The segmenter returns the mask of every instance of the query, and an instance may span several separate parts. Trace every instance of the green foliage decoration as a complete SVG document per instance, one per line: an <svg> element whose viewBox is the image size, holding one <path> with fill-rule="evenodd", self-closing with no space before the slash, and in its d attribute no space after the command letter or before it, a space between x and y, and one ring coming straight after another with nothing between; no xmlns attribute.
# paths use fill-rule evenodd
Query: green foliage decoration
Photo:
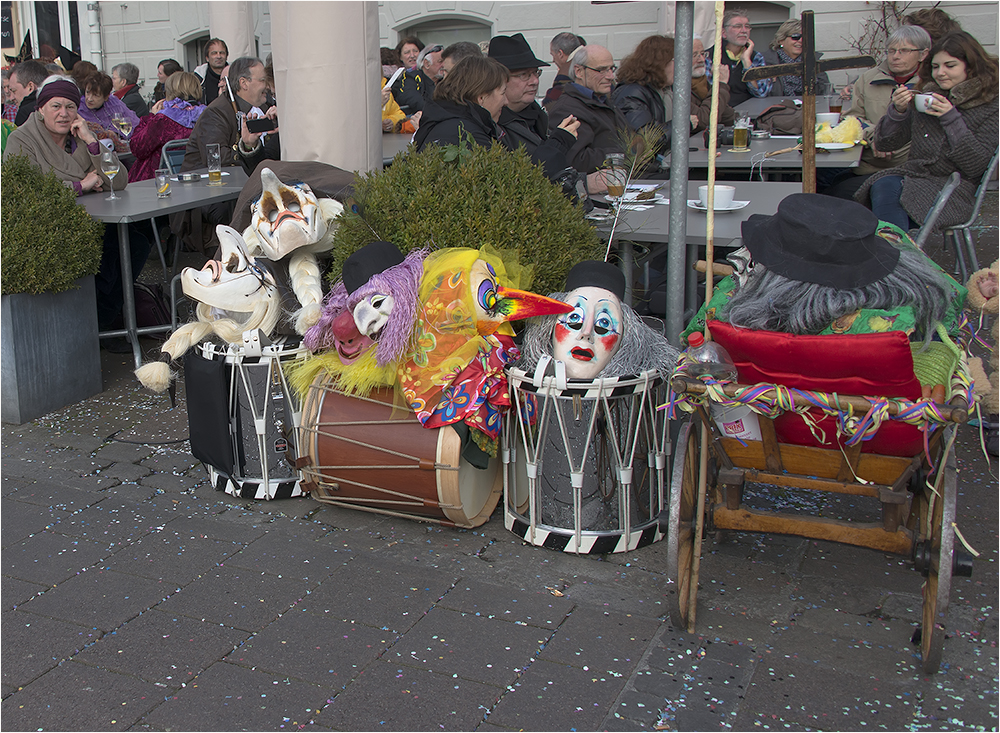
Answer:
<svg viewBox="0 0 1000 733"><path fill-rule="evenodd" d="M76 279L97 273L100 266L104 225L90 216L83 207L77 205L74 192L63 184L53 172L44 173L24 156L13 156L4 160L0 169L4 205L0 209L0 254L3 258L0 273L3 294L61 292L73 288Z"/></svg>
<svg viewBox="0 0 1000 733"><path fill-rule="evenodd" d="M484 245L516 253L521 265L534 268L530 289L541 294L563 290L568 269L583 259L603 259L604 251L595 229L585 220L582 206L572 203L562 193L561 188L551 183L522 150L511 152L498 145L465 147L429 145L419 153L412 149L396 157L388 169L357 176L354 187L354 196L334 237L333 259L328 276L332 283L339 278L344 260L359 248L377 239L394 243L405 253L422 246L479 248Z"/></svg>

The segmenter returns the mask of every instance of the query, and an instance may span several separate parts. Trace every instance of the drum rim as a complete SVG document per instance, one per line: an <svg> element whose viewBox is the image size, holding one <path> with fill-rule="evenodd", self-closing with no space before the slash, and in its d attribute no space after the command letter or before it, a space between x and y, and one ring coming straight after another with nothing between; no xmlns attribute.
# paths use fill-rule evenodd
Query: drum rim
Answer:
<svg viewBox="0 0 1000 733"><path fill-rule="evenodd" d="M618 388L644 386L655 387L664 382L659 372L654 369L647 370L635 375L627 375L616 377L599 377L592 380L585 380L567 379L565 389L557 389L555 375L548 375L543 377L541 386L535 389L533 376L524 370L514 367L507 367L505 371L512 386L519 386L526 383L532 387L529 391L536 392L544 391L555 396L582 396L578 393L594 390L598 390L603 395L609 393ZM596 396L583 395L583 399L591 399Z"/></svg>

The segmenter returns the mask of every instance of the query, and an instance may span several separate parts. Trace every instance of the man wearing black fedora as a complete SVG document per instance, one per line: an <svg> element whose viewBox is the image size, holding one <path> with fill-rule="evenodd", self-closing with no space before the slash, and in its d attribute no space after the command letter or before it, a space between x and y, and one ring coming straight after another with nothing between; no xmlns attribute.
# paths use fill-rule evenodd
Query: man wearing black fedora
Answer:
<svg viewBox="0 0 1000 733"><path fill-rule="evenodd" d="M511 36L495 36L490 41L488 55L506 67L510 74L505 93L507 104L501 111L498 124L505 131L511 147L523 146L534 161L541 163L546 174L552 180L568 168L567 153L576 141L576 130L579 124L572 115L566 117L550 133L547 112L536 102L541 68L551 65L536 58L522 33ZM591 194L607 190L602 178L587 181Z"/></svg>

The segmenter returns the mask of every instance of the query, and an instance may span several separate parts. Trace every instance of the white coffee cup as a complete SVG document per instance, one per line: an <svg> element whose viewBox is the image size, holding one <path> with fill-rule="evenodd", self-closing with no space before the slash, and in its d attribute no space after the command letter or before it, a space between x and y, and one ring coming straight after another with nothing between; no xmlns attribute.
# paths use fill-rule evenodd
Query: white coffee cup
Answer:
<svg viewBox="0 0 1000 733"><path fill-rule="evenodd" d="M927 112L934 99L933 95L928 93L923 93L914 95L914 103L917 110L924 113Z"/></svg>
<svg viewBox="0 0 1000 733"><path fill-rule="evenodd" d="M732 204L735 192L735 187L726 185L721 185L715 184L714 204L715 210L729 208ZM708 204L708 185L699 186L699 200L703 208L707 208Z"/></svg>
<svg viewBox="0 0 1000 733"><path fill-rule="evenodd" d="M817 125L826 122L832 127L835 127L840 122L840 113L818 113L815 115Z"/></svg>

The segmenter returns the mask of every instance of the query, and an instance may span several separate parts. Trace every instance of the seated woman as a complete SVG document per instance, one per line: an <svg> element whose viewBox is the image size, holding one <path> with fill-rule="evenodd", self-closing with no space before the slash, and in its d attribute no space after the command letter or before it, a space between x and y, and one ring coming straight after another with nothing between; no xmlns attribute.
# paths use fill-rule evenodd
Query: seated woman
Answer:
<svg viewBox="0 0 1000 733"><path fill-rule="evenodd" d="M770 44L770 48L762 52L766 65L773 65L799 62L802 52L802 39L801 20L791 19L781 24ZM768 96L787 97L795 97L803 94L803 81L800 75L780 76L775 79ZM815 92L817 96L831 94L832 86L826 73L822 72L817 75ZM820 58L822 54L816 52L816 59Z"/></svg>
<svg viewBox="0 0 1000 733"><path fill-rule="evenodd" d="M623 60L617 72L617 85L611 95L612 101L624 114L632 130L638 130L651 124L658 126L662 133L659 139L659 154L669 153L671 139L672 101L671 89L674 79L674 39L660 35L655 35L643 39L632 53Z"/></svg>
<svg viewBox="0 0 1000 733"><path fill-rule="evenodd" d="M998 64L970 34L960 31L943 37L933 45L920 70L921 92L932 94L933 100L926 112L917 112L912 101L917 92L904 86L896 87L888 110L876 126L875 147L880 150L894 150L910 142L909 158L902 165L878 171L866 180L855 195L855 199L870 206L876 216L905 230L913 228L923 222L950 174L958 170L962 180L937 219L937 228L943 228L961 223L971 216L977 186L996 148L1000 129L998 122Z"/></svg>
<svg viewBox="0 0 1000 733"><path fill-rule="evenodd" d="M131 139L131 149L136 161L129 171L129 182L153 179L156 169L160 167L162 146L168 141L189 138L192 129L206 106L201 103L203 89L197 76L189 72L175 72L168 77L165 83L166 99L154 104L151 114L142 118Z"/></svg>
<svg viewBox="0 0 1000 733"><path fill-rule="evenodd" d="M418 151L433 142L441 146L459 144L462 139L470 139L478 145L489 146L496 140L512 151L514 144L498 125L501 110L506 103L506 86L509 76L507 68L494 59L484 56L464 58L457 63L447 77L436 85L433 100L428 102L419 121L419 128L414 136ZM532 160L543 165L546 171L562 171L568 166L565 157L576 136L575 132L579 124L574 117L567 117L553 135L528 153Z"/></svg>
<svg viewBox="0 0 1000 733"><path fill-rule="evenodd" d="M109 180L101 171L101 156L106 149L98 141L83 118L78 115L79 89L73 81L59 77L50 77L38 91L36 109L24 124L9 136L3 158L22 154L43 171L51 171L78 195L95 192L124 189L127 184L126 176L120 173ZM104 245L100 269L96 277L98 318L101 329L110 328L120 314L123 301L117 229L110 226L105 228ZM129 225L133 274L138 277L149 253L150 241L135 225Z"/></svg>
<svg viewBox="0 0 1000 733"><path fill-rule="evenodd" d="M158 64L157 71L157 83L154 88L154 103L167 98L165 86L166 80L173 74L183 70L183 67L175 59L164 59Z"/></svg>
<svg viewBox="0 0 1000 733"><path fill-rule="evenodd" d="M139 123L139 117L120 100L112 95L113 84L110 76L101 72L97 72L83 79L83 95L80 99L78 114L85 121L96 138L100 140L108 139L114 144L115 152L119 154L129 153L129 147L122 139L122 134L113 121L116 114L126 120L128 131L134 130Z"/></svg>

